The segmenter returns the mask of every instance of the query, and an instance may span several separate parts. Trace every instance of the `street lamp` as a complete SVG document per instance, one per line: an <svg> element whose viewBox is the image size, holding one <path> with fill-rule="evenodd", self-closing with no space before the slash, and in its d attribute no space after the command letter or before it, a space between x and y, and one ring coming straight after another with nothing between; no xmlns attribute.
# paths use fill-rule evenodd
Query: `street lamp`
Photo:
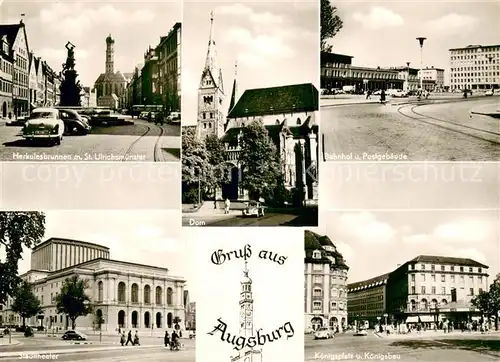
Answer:
<svg viewBox="0 0 500 362"><path fill-rule="evenodd" d="M423 90L423 76L422 72L423 66L423 47L424 41L427 39L424 37L417 37L419 38L415 38L419 41L420 49L420 89Z"/></svg>
<svg viewBox="0 0 500 362"><path fill-rule="evenodd" d="M409 81L410 66L410 62L406 62L407 66L407 87L406 91L408 92L410 90Z"/></svg>

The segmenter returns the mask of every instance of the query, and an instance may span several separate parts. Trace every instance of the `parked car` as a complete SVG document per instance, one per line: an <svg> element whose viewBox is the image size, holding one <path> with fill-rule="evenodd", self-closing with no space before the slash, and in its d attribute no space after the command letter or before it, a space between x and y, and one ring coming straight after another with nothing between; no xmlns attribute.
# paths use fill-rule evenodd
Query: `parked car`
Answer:
<svg viewBox="0 0 500 362"><path fill-rule="evenodd" d="M59 109L60 116L64 123L65 127L65 133L70 134L75 134L73 133L85 135L92 129L87 119L79 115L77 111L69 109Z"/></svg>
<svg viewBox="0 0 500 362"><path fill-rule="evenodd" d="M314 339L325 339L334 338L334 333L331 329L324 327L320 327L314 334Z"/></svg>
<svg viewBox="0 0 500 362"><path fill-rule="evenodd" d="M32 111L29 119L24 126L22 136L28 140L47 140L54 143L59 146L63 138L65 127L64 123L60 117L59 111L54 108L37 108Z"/></svg>
<svg viewBox="0 0 500 362"><path fill-rule="evenodd" d="M21 116L16 118L15 118L11 120L6 123L7 126L24 126L27 120L27 117L23 116Z"/></svg>
<svg viewBox="0 0 500 362"><path fill-rule="evenodd" d="M180 123L181 121L181 113L179 112L171 112L167 117L167 123L172 124L176 123Z"/></svg>
<svg viewBox="0 0 500 362"><path fill-rule="evenodd" d="M408 93L402 90L397 90L393 92L391 92L391 96L394 97L400 98L403 97L407 97L408 95Z"/></svg>
<svg viewBox="0 0 500 362"><path fill-rule="evenodd" d="M488 90L485 94L485 96L492 96L494 95L494 91L495 90L492 89Z"/></svg>
<svg viewBox="0 0 500 362"><path fill-rule="evenodd" d="M72 330L65 332L62 337L63 340L87 340L87 336L84 334L80 332Z"/></svg>
<svg viewBox="0 0 500 362"><path fill-rule="evenodd" d="M242 215L245 217L250 216L254 216L259 217L264 216L264 207L260 202L256 201L249 201L246 205L246 206L242 211Z"/></svg>
<svg viewBox="0 0 500 362"><path fill-rule="evenodd" d="M189 337L190 339L194 339L196 336L196 331L192 330L190 330L189 333Z"/></svg>
<svg viewBox="0 0 500 362"><path fill-rule="evenodd" d="M367 330L365 329L361 329L357 331L354 334L354 336L367 336Z"/></svg>

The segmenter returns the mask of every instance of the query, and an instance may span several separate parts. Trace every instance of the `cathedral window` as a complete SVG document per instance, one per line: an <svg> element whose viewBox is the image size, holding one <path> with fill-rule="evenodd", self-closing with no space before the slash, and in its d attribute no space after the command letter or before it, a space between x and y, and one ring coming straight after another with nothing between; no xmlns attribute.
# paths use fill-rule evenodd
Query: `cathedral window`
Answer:
<svg viewBox="0 0 500 362"><path fill-rule="evenodd" d="M203 113L203 119L206 119L206 113Z"/></svg>
<svg viewBox="0 0 500 362"><path fill-rule="evenodd" d="M212 127L212 123L210 121L209 126L210 130Z"/></svg>
<svg viewBox="0 0 500 362"><path fill-rule="evenodd" d="M214 118L213 117L213 113L210 113L210 119Z"/></svg>
<svg viewBox="0 0 500 362"><path fill-rule="evenodd" d="M202 124L204 125L204 129L206 129L207 128L207 124L206 123Z"/></svg>

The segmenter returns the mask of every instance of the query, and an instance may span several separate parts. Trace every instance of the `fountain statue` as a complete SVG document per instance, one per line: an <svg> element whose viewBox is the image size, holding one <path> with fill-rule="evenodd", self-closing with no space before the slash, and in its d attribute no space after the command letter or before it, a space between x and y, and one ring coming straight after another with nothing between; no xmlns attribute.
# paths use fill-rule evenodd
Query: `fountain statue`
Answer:
<svg viewBox="0 0 500 362"><path fill-rule="evenodd" d="M78 74L75 69L75 59L74 50L75 46L70 42L66 43L67 55L67 59L65 64L63 64L62 76L62 80L60 88L60 96L61 94L60 105L63 106L67 106L72 107L81 105L80 95L82 87L81 88L80 82L76 80Z"/></svg>

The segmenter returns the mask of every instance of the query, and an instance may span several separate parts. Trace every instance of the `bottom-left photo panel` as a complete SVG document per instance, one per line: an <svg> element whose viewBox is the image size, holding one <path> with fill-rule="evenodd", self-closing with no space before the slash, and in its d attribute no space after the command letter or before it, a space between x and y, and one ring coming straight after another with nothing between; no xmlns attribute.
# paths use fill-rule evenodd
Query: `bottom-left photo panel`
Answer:
<svg viewBox="0 0 500 362"><path fill-rule="evenodd" d="M195 362L195 301L189 297L193 288L186 248L182 242L178 211L119 211L4 211L0 212L0 361L26 359L68 361L190 361Z"/></svg>

